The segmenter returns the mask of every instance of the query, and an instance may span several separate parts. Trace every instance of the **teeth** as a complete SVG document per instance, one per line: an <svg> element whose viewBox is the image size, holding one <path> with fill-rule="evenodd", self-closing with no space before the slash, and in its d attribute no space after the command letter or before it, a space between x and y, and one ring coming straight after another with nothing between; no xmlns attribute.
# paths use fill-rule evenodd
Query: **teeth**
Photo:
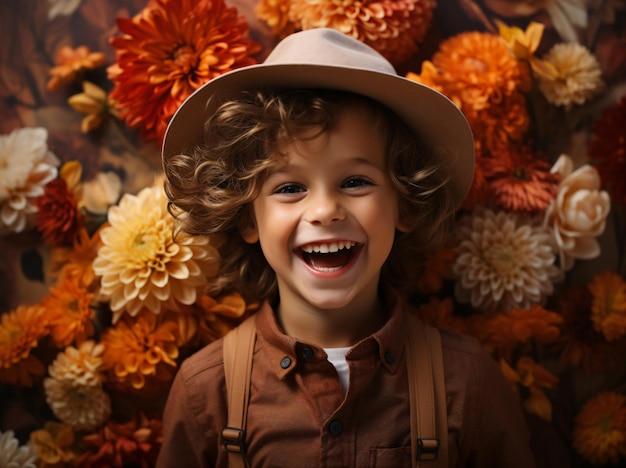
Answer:
<svg viewBox="0 0 626 468"><path fill-rule="evenodd" d="M309 244L302 247L302 250L307 253L334 253L340 250L345 249L349 249L355 246L356 244L355 242L347 241L340 241L327 244Z"/></svg>

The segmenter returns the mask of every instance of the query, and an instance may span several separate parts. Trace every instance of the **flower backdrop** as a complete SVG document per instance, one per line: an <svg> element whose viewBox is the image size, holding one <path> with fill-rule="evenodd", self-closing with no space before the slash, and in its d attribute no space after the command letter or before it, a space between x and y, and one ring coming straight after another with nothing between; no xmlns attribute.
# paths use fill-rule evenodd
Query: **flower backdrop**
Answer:
<svg viewBox="0 0 626 468"><path fill-rule="evenodd" d="M220 239L172 235L173 223L162 188L159 148L167 124L179 104L196 88L223 72L262 61L279 39L299 29L329 26L366 42L386 56L403 76L436 88L454 101L466 116L476 136L476 176L448 243L431 258L411 297L421 318L440 327L476 336L497 361L526 413L539 466L609 466L626 464L626 3L622 0L388 0L384 1L240 0L6 0L0 4L0 104L0 466L34 467L95 466L153 466L160 445L162 407L175 371L186 356L223 335L256 308L236 294L214 298L205 292L218 273Z"/></svg>

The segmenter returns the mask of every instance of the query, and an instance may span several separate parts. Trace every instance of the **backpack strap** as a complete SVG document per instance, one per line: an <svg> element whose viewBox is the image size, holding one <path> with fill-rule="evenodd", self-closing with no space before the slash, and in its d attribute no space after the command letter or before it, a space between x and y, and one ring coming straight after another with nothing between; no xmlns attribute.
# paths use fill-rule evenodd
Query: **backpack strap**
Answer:
<svg viewBox="0 0 626 468"><path fill-rule="evenodd" d="M446 397L440 334L436 328L426 325L416 317L407 312L408 329L406 346L411 415L411 438L412 458L419 467L435 467L448 468L448 441L447 414Z"/></svg>
<svg viewBox="0 0 626 468"><path fill-rule="evenodd" d="M224 339L223 350L224 368L228 402L228 418L227 427L222 430L222 442L229 455L229 466L242 468L249 466L245 456L246 448L245 439L246 435L245 431L249 398L249 392L254 346L256 338L256 316L253 315L229 332Z"/></svg>
<svg viewBox="0 0 626 468"><path fill-rule="evenodd" d="M446 468L448 463L447 422L447 411L441 342L438 330L425 324L415 316L407 313L408 327L406 342L407 364L409 380L412 458L420 468L431 467ZM229 466L235 468L247 467L245 436L245 430L249 397L249 389L256 332L256 316L252 315L225 336L223 345L224 365L228 403L228 422L222 433L222 442L229 455Z"/></svg>

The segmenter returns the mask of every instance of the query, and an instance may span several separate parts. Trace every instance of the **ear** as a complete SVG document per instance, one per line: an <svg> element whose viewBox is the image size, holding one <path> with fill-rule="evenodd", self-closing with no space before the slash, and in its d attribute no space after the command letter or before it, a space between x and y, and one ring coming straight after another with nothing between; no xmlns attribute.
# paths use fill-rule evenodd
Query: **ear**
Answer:
<svg viewBox="0 0 626 468"><path fill-rule="evenodd" d="M397 221L396 219L395 227L397 231L404 233L410 232L412 230L410 226L405 222L401 219L401 215L399 215Z"/></svg>
<svg viewBox="0 0 626 468"><path fill-rule="evenodd" d="M254 220L254 215L251 209L248 209L244 215L241 223L239 229L241 235L243 239L246 243L253 244L259 241L259 234L255 218Z"/></svg>

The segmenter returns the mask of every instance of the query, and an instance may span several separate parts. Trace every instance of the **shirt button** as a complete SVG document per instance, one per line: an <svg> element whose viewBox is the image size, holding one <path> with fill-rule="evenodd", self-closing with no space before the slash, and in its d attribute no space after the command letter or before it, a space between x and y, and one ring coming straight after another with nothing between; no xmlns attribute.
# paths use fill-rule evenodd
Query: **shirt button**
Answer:
<svg viewBox="0 0 626 468"><path fill-rule="evenodd" d="M390 352L386 352L384 356L384 358L387 364L393 364L395 360L393 354Z"/></svg>
<svg viewBox="0 0 626 468"><path fill-rule="evenodd" d="M329 426L329 430L330 434L334 436L338 436L342 433L343 429L343 425L341 421L337 420L334 420L330 422Z"/></svg>
<svg viewBox="0 0 626 468"><path fill-rule="evenodd" d="M308 360L312 358L313 358L314 354L313 350L309 347L303 347L301 350L301 354L303 358Z"/></svg>
<svg viewBox="0 0 626 468"><path fill-rule="evenodd" d="M292 362L290 358L289 357L285 357L281 360L280 364L281 368L286 369L290 367Z"/></svg>

